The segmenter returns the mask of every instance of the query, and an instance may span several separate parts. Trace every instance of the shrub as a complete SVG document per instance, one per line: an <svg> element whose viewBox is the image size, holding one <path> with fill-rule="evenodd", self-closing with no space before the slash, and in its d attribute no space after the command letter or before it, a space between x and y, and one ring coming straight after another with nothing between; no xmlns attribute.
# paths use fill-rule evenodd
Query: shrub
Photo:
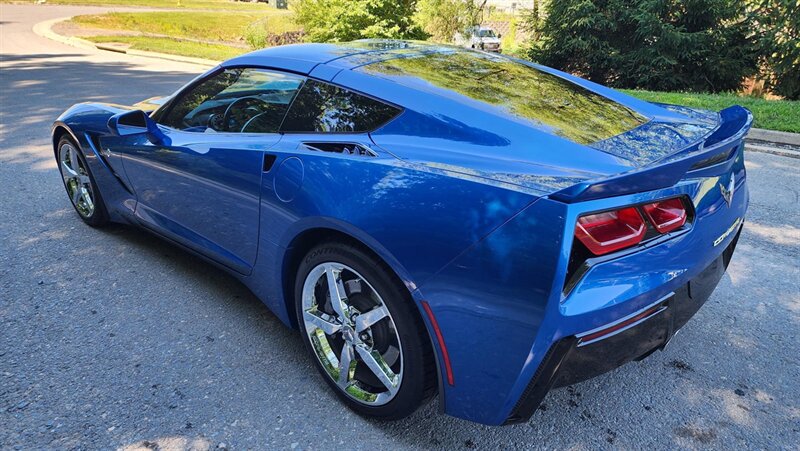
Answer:
<svg viewBox="0 0 800 451"><path fill-rule="evenodd" d="M764 77L769 88L775 93L790 99L800 99L800 3L795 0L752 0L753 13L752 17L758 34L760 50L763 56L765 69Z"/></svg>
<svg viewBox="0 0 800 451"><path fill-rule="evenodd" d="M616 87L639 88L662 91L679 90L714 92L734 90L740 87L745 77L756 74L758 65L757 43L752 36L742 0L577 0L565 2L552 1L542 28L543 39L540 46L531 48L531 56L541 63L581 75L595 81Z"/></svg>
<svg viewBox="0 0 800 451"><path fill-rule="evenodd" d="M295 21L304 28L307 40L318 42L339 42L365 38L424 39L424 34L412 19L417 0L299 0L292 4L295 14Z"/></svg>
<svg viewBox="0 0 800 451"><path fill-rule="evenodd" d="M289 44L302 42L304 34L301 30L293 30L294 27L284 21L276 21L269 17L250 24L244 31L243 38L251 48L256 49L272 46Z"/></svg>

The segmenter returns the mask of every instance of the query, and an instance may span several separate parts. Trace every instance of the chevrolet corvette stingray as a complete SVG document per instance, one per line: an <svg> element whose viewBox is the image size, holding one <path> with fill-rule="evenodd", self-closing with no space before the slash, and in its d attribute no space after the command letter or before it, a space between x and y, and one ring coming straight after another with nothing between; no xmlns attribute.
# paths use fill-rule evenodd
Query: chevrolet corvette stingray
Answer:
<svg viewBox="0 0 800 451"><path fill-rule="evenodd" d="M95 228L111 222L136 225L197 255L241 280L288 326L297 329L323 379L345 404L360 414L385 419L403 418L436 395L444 413L490 425L526 422L550 389L585 380L662 349L705 302L725 272L739 236L748 203L743 140L753 121L749 111L737 106L714 112L646 102L563 72L496 54L413 42L373 40L338 44L301 44L261 50L228 60L166 97L128 107L96 103L77 104L59 116L52 129L53 151L70 200L81 219Z"/></svg>

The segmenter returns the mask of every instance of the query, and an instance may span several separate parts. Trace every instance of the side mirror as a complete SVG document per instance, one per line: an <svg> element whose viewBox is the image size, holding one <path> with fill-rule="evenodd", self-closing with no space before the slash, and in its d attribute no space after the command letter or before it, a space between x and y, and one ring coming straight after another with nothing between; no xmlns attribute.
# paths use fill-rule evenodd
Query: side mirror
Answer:
<svg viewBox="0 0 800 451"><path fill-rule="evenodd" d="M108 128L111 133L116 136L125 136L141 134L147 134L148 140L155 144L159 144L163 143L165 136L152 118L141 110L132 110L119 113L111 117L108 122Z"/></svg>
<svg viewBox="0 0 800 451"><path fill-rule="evenodd" d="M501 39L502 38L502 34L500 33L498 33L497 36L498 39Z"/></svg>

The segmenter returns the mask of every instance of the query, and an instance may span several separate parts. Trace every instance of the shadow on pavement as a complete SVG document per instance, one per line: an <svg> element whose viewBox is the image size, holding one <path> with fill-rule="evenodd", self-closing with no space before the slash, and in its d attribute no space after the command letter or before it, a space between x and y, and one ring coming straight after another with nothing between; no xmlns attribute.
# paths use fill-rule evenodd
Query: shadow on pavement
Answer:
<svg viewBox="0 0 800 451"><path fill-rule="evenodd" d="M157 72L141 70L135 64L86 62L85 55L77 54L50 55L44 54L26 55L2 55L2 76L0 80L0 111L3 115L3 135L0 139L0 147L49 135L49 127L58 115L75 103L94 101L122 104L132 104L149 97L170 94L197 74L181 72ZM33 127L42 131L31 137L28 130L21 137L18 132Z"/></svg>

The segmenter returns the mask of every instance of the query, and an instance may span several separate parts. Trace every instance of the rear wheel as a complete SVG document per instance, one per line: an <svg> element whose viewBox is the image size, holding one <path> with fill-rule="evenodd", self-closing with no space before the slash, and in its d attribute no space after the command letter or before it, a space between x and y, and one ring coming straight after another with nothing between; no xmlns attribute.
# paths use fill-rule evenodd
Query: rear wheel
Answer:
<svg viewBox="0 0 800 451"><path fill-rule="evenodd" d="M433 395L435 388L435 374L431 348L407 290L395 280L384 263L355 247L337 243L328 243L312 249L300 264L295 285L297 315L303 339L324 379L350 408L363 415L384 419L399 419L409 415Z"/></svg>
<svg viewBox="0 0 800 451"><path fill-rule="evenodd" d="M74 208L84 222L94 227L98 227L108 223L108 215L96 184L85 158L76 143L65 135L58 141L57 154L59 168L67 193Z"/></svg>

